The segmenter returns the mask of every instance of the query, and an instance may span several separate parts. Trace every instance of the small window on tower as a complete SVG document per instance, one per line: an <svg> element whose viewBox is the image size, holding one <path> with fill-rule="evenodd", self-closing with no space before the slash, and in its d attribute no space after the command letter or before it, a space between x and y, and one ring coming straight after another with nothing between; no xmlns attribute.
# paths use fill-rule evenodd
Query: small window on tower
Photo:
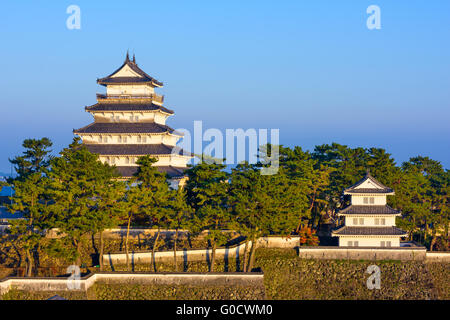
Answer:
<svg viewBox="0 0 450 320"><path fill-rule="evenodd" d="M142 142L145 143L146 143L147 139L147 137L145 136L143 137L142 138Z"/></svg>
<svg viewBox="0 0 450 320"><path fill-rule="evenodd" d="M375 225L379 225L380 223L380 219L379 218L375 218Z"/></svg>
<svg viewBox="0 0 450 320"><path fill-rule="evenodd" d="M123 137L123 142L126 143L127 141L127 137L125 137L127 136Z"/></svg>
<svg viewBox="0 0 450 320"><path fill-rule="evenodd" d="M369 202L368 197L364 197L363 199L363 203L366 204L368 204L368 200Z"/></svg>
<svg viewBox="0 0 450 320"><path fill-rule="evenodd" d="M120 116L116 116L115 120L116 118L116 122L119 122L120 120Z"/></svg>
<svg viewBox="0 0 450 320"><path fill-rule="evenodd" d="M386 241L386 245L387 247L391 247L391 241Z"/></svg>
<svg viewBox="0 0 450 320"><path fill-rule="evenodd" d="M129 164L130 162L130 158L128 157L127 156L125 160L126 164Z"/></svg>
<svg viewBox="0 0 450 320"><path fill-rule="evenodd" d="M138 122L139 120L139 116L135 116L135 122Z"/></svg>
<svg viewBox="0 0 450 320"><path fill-rule="evenodd" d="M359 218L359 223L360 225L364 225L364 218Z"/></svg>
<svg viewBox="0 0 450 320"><path fill-rule="evenodd" d="M99 136L98 138L98 142L100 142L101 144L102 140L102 136Z"/></svg>
<svg viewBox="0 0 450 320"><path fill-rule="evenodd" d="M374 204L374 197L371 197L369 198L370 204Z"/></svg>
<svg viewBox="0 0 450 320"><path fill-rule="evenodd" d="M380 244L381 247L385 247L386 246L385 241L381 241Z"/></svg>
<svg viewBox="0 0 450 320"><path fill-rule="evenodd" d="M122 137L120 136L118 136L117 139L120 144L122 141Z"/></svg>
<svg viewBox="0 0 450 320"><path fill-rule="evenodd" d="M358 241L354 241L353 244L356 248L357 247L359 246L359 242Z"/></svg>
<svg viewBox="0 0 450 320"><path fill-rule="evenodd" d="M137 142L140 143L141 141L141 136L137 136Z"/></svg>
<svg viewBox="0 0 450 320"><path fill-rule="evenodd" d="M381 218L380 221L381 219L381 225L385 225L386 223L385 218Z"/></svg>
<svg viewBox="0 0 450 320"><path fill-rule="evenodd" d="M358 218L353 218L353 224L356 225L358 224Z"/></svg>
<svg viewBox="0 0 450 320"><path fill-rule="evenodd" d="M103 142L106 142L104 143L108 142L108 137L104 136L106 137L103 137Z"/></svg>

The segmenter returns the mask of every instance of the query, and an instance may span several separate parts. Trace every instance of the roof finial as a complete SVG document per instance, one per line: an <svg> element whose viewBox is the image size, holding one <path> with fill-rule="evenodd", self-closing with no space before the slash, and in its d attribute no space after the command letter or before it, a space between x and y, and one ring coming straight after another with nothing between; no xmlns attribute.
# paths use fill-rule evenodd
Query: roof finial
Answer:
<svg viewBox="0 0 450 320"><path fill-rule="evenodd" d="M129 50L127 50L127 52L125 62L129 62L130 61L129 58Z"/></svg>
<svg viewBox="0 0 450 320"><path fill-rule="evenodd" d="M133 63L136 63L135 56L134 52L133 54L133 61L132 59Z"/></svg>
<svg viewBox="0 0 450 320"><path fill-rule="evenodd" d="M370 174L370 168L367 168L366 171L366 176L369 176Z"/></svg>

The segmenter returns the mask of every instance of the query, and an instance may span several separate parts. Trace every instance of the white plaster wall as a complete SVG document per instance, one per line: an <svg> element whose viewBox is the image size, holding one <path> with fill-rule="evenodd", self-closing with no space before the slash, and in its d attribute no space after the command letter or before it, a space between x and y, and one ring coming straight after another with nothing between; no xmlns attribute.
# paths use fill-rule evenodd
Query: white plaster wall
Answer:
<svg viewBox="0 0 450 320"><path fill-rule="evenodd" d="M347 247L349 241L358 241L358 246L361 247L381 247L381 241L391 241L391 247L400 247L400 237L376 237L346 236L339 236L339 246L342 246Z"/></svg>
<svg viewBox="0 0 450 320"><path fill-rule="evenodd" d="M139 156L108 156L100 155L99 160L103 162L111 165L122 166L131 166L136 165L136 162ZM187 160L191 159L187 157L172 155L174 156L162 156L152 155L159 161L155 164L158 166L165 166L186 167Z"/></svg>
<svg viewBox="0 0 450 320"><path fill-rule="evenodd" d="M130 111L128 112L96 112L92 113L96 122L103 123L112 123L116 122L121 123L154 122L165 126L167 118L171 115L162 113L158 111L150 112L138 112Z"/></svg>
<svg viewBox="0 0 450 320"><path fill-rule="evenodd" d="M113 75L112 74L111 78L122 77L137 77L142 78L142 76L140 75L132 69L127 65L125 65Z"/></svg>
<svg viewBox="0 0 450 320"><path fill-rule="evenodd" d="M148 84L144 84L146 85L108 85L106 89L108 95L127 95L146 96L150 96L150 95L155 93L154 88Z"/></svg>
<svg viewBox="0 0 450 320"><path fill-rule="evenodd" d="M352 195L351 198L351 204L353 205L386 205L386 196L384 195L374 195L366 196ZM374 203L372 204L370 203L370 199L369 198L369 203L364 203L364 198L367 197L373 197L374 199Z"/></svg>
<svg viewBox="0 0 450 320"><path fill-rule="evenodd" d="M170 146L175 146L178 141L181 137L166 133L160 134L121 134L101 135L97 135L91 134L92 135L79 134L85 144L164 144ZM107 140L103 139L107 136Z"/></svg>
<svg viewBox="0 0 450 320"><path fill-rule="evenodd" d="M374 217L370 216L370 217L362 215L361 216L353 215L347 215L349 216L345 216L345 225L348 226L371 226L375 227L384 226L395 226L396 222L395 220L395 216L389 215L381 215ZM381 224L381 219L385 219L385 225ZM378 226L375 222L376 219L379 219L379 223ZM363 219L363 224L360 224L360 219ZM357 223L355 223L354 219L357 219Z"/></svg>

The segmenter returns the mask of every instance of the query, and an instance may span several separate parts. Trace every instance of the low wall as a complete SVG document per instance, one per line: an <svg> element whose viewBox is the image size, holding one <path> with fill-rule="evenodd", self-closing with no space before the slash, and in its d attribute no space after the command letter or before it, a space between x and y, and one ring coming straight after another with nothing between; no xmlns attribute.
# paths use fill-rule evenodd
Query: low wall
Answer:
<svg viewBox="0 0 450 320"><path fill-rule="evenodd" d="M293 236L289 238L268 236L270 237L260 237L257 242L257 247L270 248L295 248L299 246L299 236ZM186 263L189 261L209 261L212 253L212 249L208 249L187 249L176 251L176 256ZM240 243L240 244L226 248L216 248L216 258L222 258L226 259L231 258L238 258L244 253L245 247L245 243ZM140 252L130 252L129 255L130 262L133 264L138 263L150 263L152 258L152 253L149 251L144 251ZM118 252L116 253L110 253L103 255L104 262L112 265L117 264L126 264L126 254L122 252ZM155 259L157 262L172 261L174 255L173 251L159 251L155 253ZM248 248L250 248L252 242L248 240Z"/></svg>
<svg viewBox="0 0 450 320"><path fill-rule="evenodd" d="M425 261L427 253L425 247L407 248L409 247L390 248L368 247L348 248L350 247L299 247L299 257L307 259L338 259L361 260L404 260Z"/></svg>
<svg viewBox="0 0 450 320"><path fill-rule="evenodd" d="M72 290L79 291L86 291L98 281L109 284L116 283L139 284L158 284L181 285L240 285L244 286L259 285L263 285L264 274L260 272L254 273L193 273L184 273L180 274L172 273L164 273L160 274L150 273L121 273L99 273L91 274L78 280L70 280L67 278L6 278L0 281L0 294L5 294L11 289L30 291L68 291ZM70 283L72 287L77 289L70 289Z"/></svg>
<svg viewBox="0 0 450 320"><path fill-rule="evenodd" d="M450 262L450 252L427 252L426 255L426 261L429 262Z"/></svg>
<svg viewBox="0 0 450 320"><path fill-rule="evenodd" d="M148 237L153 237L157 235L158 229L152 228L143 228L131 227L129 230L129 238ZM126 237L127 231L127 227L120 227L118 228L104 229L103 235L104 239L121 239ZM64 236L64 233L59 234L58 228L54 228L47 231L47 238L60 238ZM171 238L175 235L176 231L175 229L164 229L160 231L160 236L167 238ZM186 238L190 232L188 230L178 230L178 235L179 239ZM223 230L224 233L229 233L236 236L239 234L235 231L231 230ZM197 236L202 237L207 235L208 231L207 230L202 232Z"/></svg>

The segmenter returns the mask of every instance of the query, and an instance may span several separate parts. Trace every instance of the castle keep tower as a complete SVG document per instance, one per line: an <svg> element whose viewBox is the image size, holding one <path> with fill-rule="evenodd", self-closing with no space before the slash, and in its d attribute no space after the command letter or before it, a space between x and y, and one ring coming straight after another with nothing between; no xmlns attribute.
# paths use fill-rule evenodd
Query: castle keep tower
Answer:
<svg viewBox="0 0 450 320"><path fill-rule="evenodd" d="M155 88L161 88L163 84L150 76L137 66L134 56L131 61L127 52L125 61L117 70L105 78L97 79L97 83L106 87L106 94L97 94L97 103L91 106L86 107L85 110L93 115L94 122L82 128L74 130L74 134L79 135L90 152L99 154L100 161L115 165L124 179L130 178L137 170L136 160L141 156L147 155L159 159L155 164L160 171L168 174L171 179L172 186L178 185L183 179L183 173L191 156L176 146L177 141L183 136L166 125L166 120L175 113L163 106L164 97L155 93Z"/></svg>
<svg viewBox="0 0 450 320"><path fill-rule="evenodd" d="M394 195L394 190L383 185L368 173L364 178L352 186L344 190L344 195L351 195L351 205L344 209L338 212L338 216L343 216L345 220L344 226L332 232L332 236L337 236L339 239L339 246L384 247L400 247L400 238L406 236L407 233L396 227L395 217L401 215L401 213L387 205L386 200L387 195Z"/></svg>

